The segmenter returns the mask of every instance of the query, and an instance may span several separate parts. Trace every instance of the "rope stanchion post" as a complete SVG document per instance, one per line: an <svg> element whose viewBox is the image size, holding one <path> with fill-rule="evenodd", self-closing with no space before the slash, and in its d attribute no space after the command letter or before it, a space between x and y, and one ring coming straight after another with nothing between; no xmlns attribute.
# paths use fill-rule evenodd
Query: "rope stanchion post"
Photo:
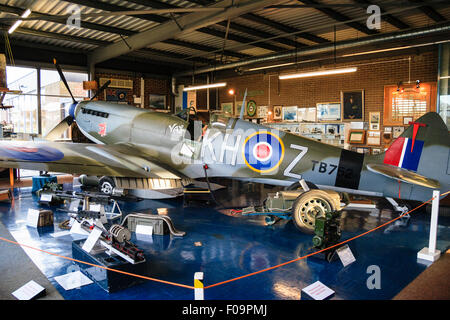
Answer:
<svg viewBox="0 0 450 320"><path fill-rule="evenodd" d="M436 250L437 228L438 219L439 205L439 200L440 194L439 190L434 190L433 193L432 207L431 212L430 231L429 242L429 246L424 248L418 252L417 257L419 259L425 260L433 262L439 259L441 253L440 250Z"/></svg>
<svg viewBox="0 0 450 320"><path fill-rule="evenodd" d="M204 300L204 283L203 285L204 273L202 272L196 272L194 275L194 299L197 300Z"/></svg>

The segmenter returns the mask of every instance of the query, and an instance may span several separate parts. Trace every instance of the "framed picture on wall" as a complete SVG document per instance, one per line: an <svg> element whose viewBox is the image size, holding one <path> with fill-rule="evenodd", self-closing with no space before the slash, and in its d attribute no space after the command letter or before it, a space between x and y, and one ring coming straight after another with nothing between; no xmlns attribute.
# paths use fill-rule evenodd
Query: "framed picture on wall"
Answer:
<svg viewBox="0 0 450 320"><path fill-rule="evenodd" d="M343 121L363 121L364 117L364 90L356 90L352 91L341 91L341 97L342 117Z"/></svg>
<svg viewBox="0 0 450 320"><path fill-rule="evenodd" d="M370 112L369 115L369 129L372 130L380 130L380 112Z"/></svg>
<svg viewBox="0 0 450 320"><path fill-rule="evenodd" d="M317 103L316 106L317 117L317 121L339 121L341 118L341 106L340 102L328 102L326 103Z"/></svg>
<svg viewBox="0 0 450 320"><path fill-rule="evenodd" d="M282 107L281 105L277 105L273 107L273 119L276 120L281 120L282 116Z"/></svg>
<svg viewBox="0 0 450 320"><path fill-rule="evenodd" d="M403 125L408 126L410 125L410 122L413 122L413 117L403 117Z"/></svg>
<svg viewBox="0 0 450 320"><path fill-rule="evenodd" d="M153 108L165 110L167 108L166 105L166 95L154 94L150 94L149 97L149 106Z"/></svg>
<svg viewBox="0 0 450 320"><path fill-rule="evenodd" d="M223 113L227 113L232 115L233 113L233 102L225 102L227 103L222 103L221 106L221 110Z"/></svg>
<svg viewBox="0 0 450 320"><path fill-rule="evenodd" d="M287 106L282 108L282 120L285 121L290 121L292 122L297 121L297 106Z"/></svg>
<svg viewBox="0 0 450 320"><path fill-rule="evenodd" d="M269 106L258 106L257 109L257 117L260 118L267 119L268 107Z"/></svg>
<svg viewBox="0 0 450 320"><path fill-rule="evenodd" d="M363 144L365 141L365 130L353 129L351 130L350 130L348 138L348 143Z"/></svg>
<svg viewBox="0 0 450 320"><path fill-rule="evenodd" d="M316 122L316 107L308 107L306 108L298 108L297 111L297 121L302 122Z"/></svg>
<svg viewBox="0 0 450 320"><path fill-rule="evenodd" d="M393 127L393 138L395 139L399 137L403 132L404 131L404 127L400 127L400 126L398 127Z"/></svg>
<svg viewBox="0 0 450 320"><path fill-rule="evenodd" d="M380 131L375 131L369 130L367 133L367 145L371 145L378 146L381 144L381 136Z"/></svg>

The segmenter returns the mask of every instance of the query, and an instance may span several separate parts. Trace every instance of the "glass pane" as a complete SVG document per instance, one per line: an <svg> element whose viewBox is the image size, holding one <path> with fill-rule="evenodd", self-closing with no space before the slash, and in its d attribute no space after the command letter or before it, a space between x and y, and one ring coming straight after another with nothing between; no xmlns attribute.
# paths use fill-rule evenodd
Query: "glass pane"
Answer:
<svg viewBox="0 0 450 320"><path fill-rule="evenodd" d="M41 105L42 127L42 135L44 136L62 120L67 116L72 100L70 97L61 97L45 96L41 96Z"/></svg>
<svg viewBox="0 0 450 320"><path fill-rule="evenodd" d="M51 95L66 96L70 97L69 93L65 87L57 71L53 70L49 70L41 69L41 95ZM88 91L83 89L83 81L87 81L88 77L87 73L73 72L69 72L63 71L65 77L67 81L71 91L74 96L80 98L88 96Z"/></svg>
<svg viewBox="0 0 450 320"><path fill-rule="evenodd" d="M19 90L23 93L37 94L37 70L34 68L20 67L16 67L6 66L8 89L13 90Z"/></svg>
<svg viewBox="0 0 450 320"><path fill-rule="evenodd" d="M439 59L440 71L438 83L439 88L438 90L439 94L438 99L439 113L443 119L449 129L450 129L450 66L450 44L441 44Z"/></svg>
<svg viewBox="0 0 450 320"><path fill-rule="evenodd" d="M13 125L14 132L21 133L38 133L37 122L37 96L33 95L27 95L22 94L18 95L8 95L5 97L4 104L15 106L8 110L8 114L3 114L1 119Z"/></svg>

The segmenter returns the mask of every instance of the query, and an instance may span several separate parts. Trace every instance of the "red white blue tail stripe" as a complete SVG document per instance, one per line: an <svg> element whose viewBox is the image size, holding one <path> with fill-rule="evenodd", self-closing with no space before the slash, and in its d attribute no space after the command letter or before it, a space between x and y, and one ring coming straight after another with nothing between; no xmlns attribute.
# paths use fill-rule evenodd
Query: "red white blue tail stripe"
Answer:
<svg viewBox="0 0 450 320"><path fill-rule="evenodd" d="M424 141L419 140L415 140L414 147L412 147L413 141L412 139L403 137L398 137L394 142L388 150L386 151L384 159L384 163L402 168L413 171L417 171L423 149Z"/></svg>

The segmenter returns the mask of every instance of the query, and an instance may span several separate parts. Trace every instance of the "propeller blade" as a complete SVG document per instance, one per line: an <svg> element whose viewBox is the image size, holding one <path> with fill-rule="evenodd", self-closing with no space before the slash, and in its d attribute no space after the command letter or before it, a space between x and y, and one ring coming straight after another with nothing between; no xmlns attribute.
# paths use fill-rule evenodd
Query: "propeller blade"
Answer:
<svg viewBox="0 0 450 320"><path fill-rule="evenodd" d="M240 115L239 119L243 120L244 118L244 111L246 108L246 100L247 94L247 90L246 88L244 95L241 109L240 114Z"/></svg>
<svg viewBox="0 0 450 320"><path fill-rule="evenodd" d="M100 93L108 87L111 82L111 80L109 80L103 84L97 91L94 96L90 99L90 101L94 100Z"/></svg>
<svg viewBox="0 0 450 320"><path fill-rule="evenodd" d="M65 77L61 69L61 68L57 62L55 58L54 57L53 61L62 81L64 81L63 82L71 97L72 97L73 103L77 103L77 102L72 94L72 93L69 87Z"/></svg>
<svg viewBox="0 0 450 320"><path fill-rule="evenodd" d="M47 140L53 141L59 139L63 133L67 130L74 121L73 117L69 115L65 118L58 124L52 129L49 132L45 137L46 141Z"/></svg>

